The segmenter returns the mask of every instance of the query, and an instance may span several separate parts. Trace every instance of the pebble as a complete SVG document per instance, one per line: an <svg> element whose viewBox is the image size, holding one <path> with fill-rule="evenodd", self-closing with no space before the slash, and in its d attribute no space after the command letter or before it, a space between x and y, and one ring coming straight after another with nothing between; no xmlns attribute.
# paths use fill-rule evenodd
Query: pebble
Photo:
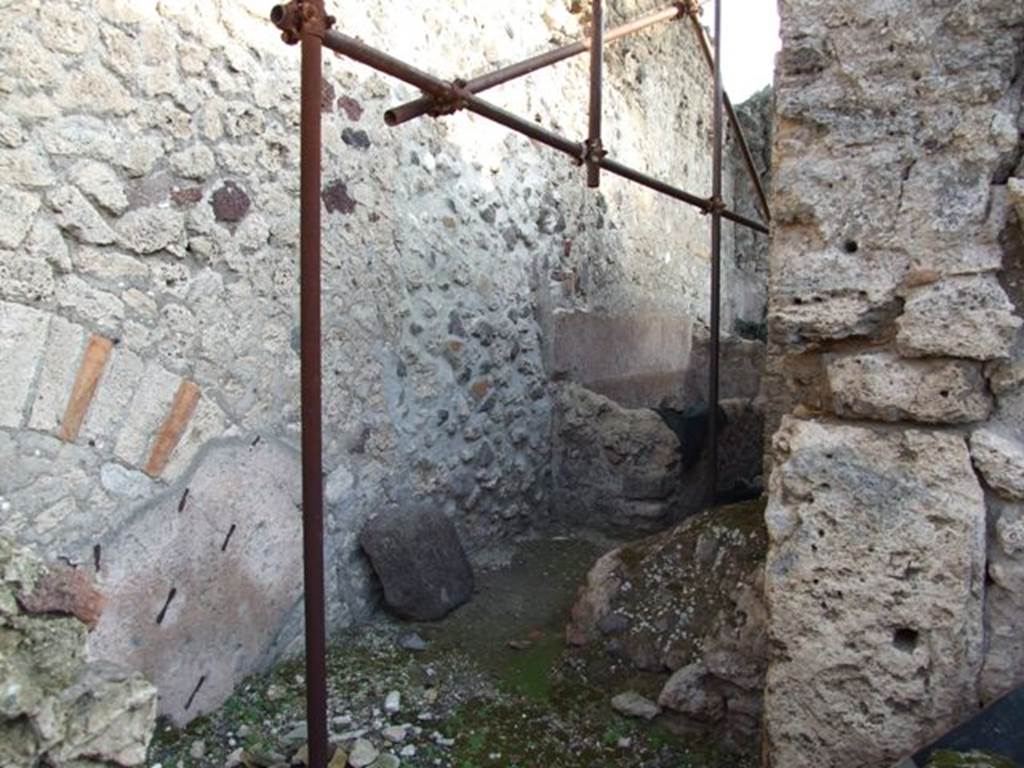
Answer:
<svg viewBox="0 0 1024 768"><path fill-rule="evenodd" d="M196 760L200 760L204 757L206 748L205 742L201 740L197 740L191 744L189 753L192 758Z"/></svg>
<svg viewBox="0 0 1024 768"><path fill-rule="evenodd" d="M415 632L411 632L401 636L398 641L399 647L414 652L421 652L426 650L428 646L427 642L422 636Z"/></svg>
<svg viewBox="0 0 1024 768"><path fill-rule="evenodd" d="M392 726L385 728L381 731L381 735L386 739L394 743L400 743L405 740L407 733L407 728L403 725L398 726Z"/></svg>
<svg viewBox="0 0 1024 768"><path fill-rule="evenodd" d="M354 743L348 757L348 764L354 768L365 768L370 765L376 760L380 753L369 740L359 738Z"/></svg>
<svg viewBox="0 0 1024 768"><path fill-rule="evenodd" d="M248 725L242 724L237 730L237 736L243 739L247 737L251 734L251 729Z"/></svg>
<svg viewBox="0 0 1024 768"><path fill-rule="evenodd" d="M397 691L390 691L387 696L384 705L384 711L390 714L394 714L400 711L401 705L401 694Z"/></svg>
<svg viewBox="0 0 1024 768"><path fill-rule="evenodd" d="M411 744L405 746L400 750L399 754L401 757L410 758L416 756L417 750L415 746Z"/></svg>
<svg viewBox="0 0 1024 768"><path fill-rule="evenodd" d="M296 744L306 741L308 737L308 731L306 722L299 722L294 727L281 737L283 742L287 744Z"/></svg>
<svg viewBox="0 0 1024 768"><path fill-rule="evenodd" d="M238 748L229 754L225 759L224 768L237 768L243 764L243 757L244 751L242 748Z"/></svg>
<svg viewBox="0 0 1024 768"><path fill-rule="evenodd" d="M612 697L611 706L615 711L625 716L642 718L651 720L660 714L660 708L656 703L634 691L628 691Z"/></svg>
<svg viewBox="0 0 1024 768"><path fill-rule="evenodd" d="M632 745L632 739L628 737L623 737L618 740L617 744L618 748L623 749L629 749Z"/></svg>
<svg viewBox="0 0 1024 768"><path fill-rule="evenodd" d="M400 764L400 760L392 754L386 753L380 755L372 764L369 768L399 768Z"/></svg>
<svg viewBox="0 0 1024 768"><path fill-rule="evenodd" d="M267 689L266 694L266 698L271 701L275 701L281 699L285 693L283 689L276 684L272 684Z"/></svg>

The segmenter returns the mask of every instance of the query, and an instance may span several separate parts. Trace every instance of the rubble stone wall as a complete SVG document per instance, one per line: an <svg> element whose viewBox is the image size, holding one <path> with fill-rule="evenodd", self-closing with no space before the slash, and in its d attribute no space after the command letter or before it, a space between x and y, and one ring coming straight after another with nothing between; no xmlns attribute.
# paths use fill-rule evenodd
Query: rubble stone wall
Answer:
<svg viewBox="0 0 1024 768"><path fill-rule="evenodd" d="M1012 0L965 3L782 1L783 50L777 62L774 157L774 229L769 260L768 369L763 393L773 440L767 516L770 544L765 575L771 645L765 708L766 764L782 768L828 765L886 766L922 746L1024 679L1024 510L1019 482L1024 464L1024 343L1020 276L1024 254L1022 75L1024 64L1024 6Z"/></svg>
<svg viewBox="0 0 1024 768"><path fill-rule="evenodd" d="M94 656L128 659L159 686L162 710L180 722L218 705L235 681L290 645L300 625L298 542L298 50L284 45L266 20L270 0L23 2L0 36L0 532L94 572L111 602L89 644ZM467 114L388 129L380 118L385 108L415 95L409 88L338 57L327 56L324 94L324 422L331 624L337 626L364 618L375 604L374 586L356 540L364 520L377 509L430 499L455 521L470 551L550 522L551 396L548 386L560 329L596 323L630 339L651 334L650 316L677 335L673 358L623 360L603 377L667 379L676 395L690 359L690 333L707 319L707 221L697 211L606 174L599 192L588 191L571 161ZM705 64L687 26L674 22L612 45L607 53L606 144L626 163L705 195L710 186L710 103ZM345 30L445 77L476 73L581 36L587 23L574 2L530 0L495 13L487 3L368 3L339 15ZM571 137L586 133L586 56L495 90L494 101ZM765 296L755 273L726 258L725 328L761 321ZM625 0L610 4L610 24L650 10L649 4ZM247 634L241 641L222 617L238 614Z"/></svg>

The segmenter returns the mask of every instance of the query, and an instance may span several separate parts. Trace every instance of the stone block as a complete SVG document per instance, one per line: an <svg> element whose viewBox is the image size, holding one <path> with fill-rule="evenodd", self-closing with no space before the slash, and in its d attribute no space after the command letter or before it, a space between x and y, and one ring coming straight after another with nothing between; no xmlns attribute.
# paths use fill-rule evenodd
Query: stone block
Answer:
<svg viewBox="0 0 1024 768"><path fill-rule="evenodd" d="M565 311L554 313L551 347L551 376L575 382L629 407L655 407L667 400L675 402L680 398L684 374L690 358L692 321L684 315L662 314L611 315L598 313Z"/></svg>
<svg viewBox="0 0 1024 768"><path fill-rule="evenodd" d="M974 464L988 485L1000 495L1011 500L1024 500L1024 446L1018 440L990 428L984 428L974 432L970 439L971 456Z"/></svg>
<svg viewBox="0 0 1024 768"><path fill-rule="evenodd" d="M983 421L990 415L993 405L980 364L967 361L942 359L910 360L886 353L868 353L827 358L826 369L835 411L838 415L851 418L864 418L888 422L911 421L936 424L955 424Z"/></svg>
<svg viewBox="0 0 1024 768"><path fill-rule="evenodd" d="M84 422L82 432L84 437L97 443L97 447L103 448L105 444L113 444L121 426L127 420L129 411L127 406L132 402L137 388L142 378L145 365L142 359L123 345L114 348Z"/></svg>
<svg viewBox="0 0 1024 768"><path fill-rule="evenodd" d="M116 438L114 452L115 456L129 465L138 466L146 460L149 448L171 407L180 384L180 377L167 371L154 361L146 364L138 385L130 402L119 404L123 421Z"/></svg>
<svg viewBox="0 0 1024 768"><path fill-rule="evenodd" d="M241 679L265 666L280 649L274 643L302 595L300 488L300 461L294 452L266 439L256 444L223 444L209 449L191 477L135 513L131 521L102 542L103 564L98 578L109 603L89 642L92 656L115 660L141 672L159 688L159 710L180 725L219 706Z"/></svg>
<svg viewBox="0 0 1024 768"><path fill-rule="evenodd" d="M10 249L17 248L22 242L32 226L34 216L40 205L38 197L5 184L0 186L0 218L5 224L0 230L0 247Z"/></svg>
<svg viewBox="0 0 1024 768"><path fill-rule="evenodd" d="M947 277L933 284L911 290L906 298L903 313L897 320L897 345L901 354L909 356L953 357L988 360L1008 357L1020 327L1024 322L1014 314L1014 308L994 274Z"/></svg>
<svg viewBox="0 0 1024 768"><path fill-rule="evenodd" d="M25 409L33 387L41 355L45 345L50 316L43 312L20 305L6 302L0 302L0 369L4 372L0 380L0 427L19 428L24 421Z"/></svg>
<svg viewBox="0 0 1024 768"><path fill-rule="evenodd" d="M766 513L770 542L765 574L771 646L766 693L766 751L771 767L799 768L829 765L885 766L948 730L977 706L977 681L983 654L982 611L985 553L985 502L964 439L957 434L919 430L888 431L786 418L774 441L775 458Z"/></svg>
<svg viewBox="0 0 1024 768"><path fill-rule="evenodd" d="M986 652L981 678L981 698L983 703L991 702L1024 682L1024 505L997 503L991 513L996 523L989 541L988 562L989 583L986 592L985 611Z"/></svg>
<svg viewBox="0 0 1024 768"><path fill-rule="evenodd" d="M430 621L442 618L471 597L474 584L473 573L453 523L440 511L424 508L385 511L370 519L360 533L360 542L383 586L384 600L387 606L402 618L418 621Z"/></svg>
<svg viewBox="0 0 1024 768"><path fill-rule="evenodd" d="M42 353L42 361L35 395L28 424L30 429L52 432L59 428L67 406L86 339L85 328L55 315L51 319L47 341Z"/></svg>
<svg viewBox="0 0 1024 768"><path fill-rule="evenodd" d="M58 225L76 239L82 242L102 245L114 242L116 238L114 233L100 214L75 187L64 185L51 192L48 201L55 214Z"/></svg>

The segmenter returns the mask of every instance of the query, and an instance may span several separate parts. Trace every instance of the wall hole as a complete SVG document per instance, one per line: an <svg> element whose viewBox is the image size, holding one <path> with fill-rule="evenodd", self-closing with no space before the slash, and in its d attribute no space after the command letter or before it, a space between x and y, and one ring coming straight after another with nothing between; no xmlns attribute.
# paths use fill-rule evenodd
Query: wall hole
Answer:
<svg viewBox="0 0 1024 768"><path fill-rule="evenodd" d="M101 545L97 543L93 548L93 554L94 568L96 572L99 572L101 568L101 560L102 550Z"/></svg>
<svg viewBox="0 0 1024 768"><path fill-rule="evenodd" d="M180 499L178 505L177 510L180 514L184 510L188 497L190 488L186 488L183 493Z"/></svg>
<svg viewBox="0 0 1024 768"><path fill-rule="evenodd" d="M848 240L843 243L843 248L845 252L850 254L858 252L859 248L859 244L854 240Z"/></svg>
<svg viewBox="0 0 1024 768"><path fill-rule="evenodd" d="M916 649L919 639L919 635L918 631L910 628L899 628L894 631L893 638L893 644L896 649L906 653L911 653Z"/></svg>

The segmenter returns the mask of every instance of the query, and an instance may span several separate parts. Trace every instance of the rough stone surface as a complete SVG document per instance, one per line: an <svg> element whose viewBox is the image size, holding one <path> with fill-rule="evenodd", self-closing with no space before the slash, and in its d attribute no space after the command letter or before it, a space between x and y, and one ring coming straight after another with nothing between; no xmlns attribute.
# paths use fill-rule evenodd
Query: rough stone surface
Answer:
<svg viewBox="0 0 1024 768"><path fill-rule="evenodd" d="M1024 508L1019 504L998 503L991 506L990 519L994 520L993 533L989 541L987 571L989 579L985 604L986 652L980 683L980 695L983 703L991 702L1024 682L1024 635L1021 630L1024 611Z"/></svg>
<svg viewBox="0 0 1024 768"><path fill-rule="evenodd" d="M79 597L91 588L84 573L67 568L50 569L27 550L14 547L9 540L0 539L0 669L0 764L16 768L45 764L57 768L93 765L141 766L145 763L147 746L156 724L156 690L139 675L116 664L85 661L86 624L68 615L83 605ZM25 605L43 610L27 613Z"/></svg>
<svg viewBox="0 0 1024 768"><path fill-rule="evenodd" d="M401 618L423 621L438 620L470 598L473 590L473 572L453 524L442 513L426 508L387 511L370 519L360 534L360 542L382 584L385 604Z"/></svg>
<svg viewBox="0 0 1024 768"><path fill-rule="evenodd" d="M984 360L1008 357L1023 321L1014 314L1014 308L994 275L952 277L924 287L911 289L906 299L903 313L897 320L897 345L901 353L908 356L945 356Z"/></svg>
<svg viewBox="0 0 1024 768"><path fill-rule="evenodd" d="M1024 446L1017 440L989 427L975 431L971 436L970 445L972 460L987 484L1000 495L1007 499L1020 501L1024 499Z"/></svg>
<svg viewBox="0 0 1024 768"><path fill-rule="evenodd" d="M917 745L927 744L976 708L983 649L982 619L984 567L985 503L964 440L960 435L916 430L879 431L858 427L787 419L775 439L776 461L766 516L770 541L765 577L771 641L765 707L767 750L773 765L797 768L835 762L869 766L886 766Z"/></svg>
<svg viewBox="0 0 1024 768"><path fill-rule="evenodd" d="M836 412L840 416L871 419L888 422L913 421L932 424L956 424L983 421L991 414L993 406L980 366L974 362L955 360L909 360L885 353L869 353L849 356L837 356L827 361L827 373Z"/></svg>
<svg viewBox="0 0 1024 768"><path fill-rule="evenodd" d="M767 618L763 601L762 571L767 541L759 503L718 508L692 518L670 530L608 552L596 562L578 592L565 637L574 646L600 642L607 653L642 671L674 673L665 683L658 703L665 709L727 737L755 734L759 727L767 648Z"/></svg>
<svg viewBox="0 0 1024 768"><path fill-rule="evenodd" d="M91 654L140 669L158 686L160 712L180 724L219 705L243 677L262 668L295 635L286 631L301 597L301 541L299 507L299 460L293 452L264 438L256 444L224 444L207 451L190 475L138 511L129 522L102 542L98 579L110 602L89 642Z"/></svg>

